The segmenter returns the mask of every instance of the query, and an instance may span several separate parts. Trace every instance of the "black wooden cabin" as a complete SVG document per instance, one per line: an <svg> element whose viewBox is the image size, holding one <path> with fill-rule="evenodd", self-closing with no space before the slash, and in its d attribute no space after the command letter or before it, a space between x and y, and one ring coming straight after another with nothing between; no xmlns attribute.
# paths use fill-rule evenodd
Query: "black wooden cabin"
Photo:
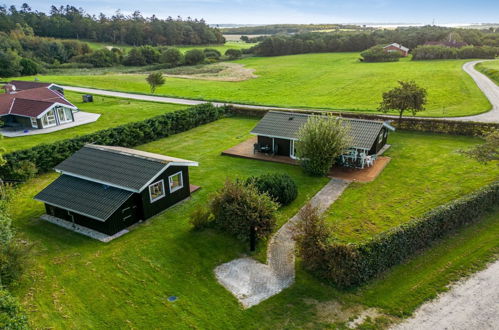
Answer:
<svg viewBox="0 0 499 330"><path fill-rule="evenodd" d="M269 111L260 121L251 133L257 136L257 141L259 146L266 146L269 151L273 154L295 158L295 143L298 139L298 131L307 121L310 115L301 113L274 111ZM367 155L375 155L387 144L388 132L396 130L386 122L382 121L358 119L346 118L341 118L344 125L348 125L348 133L350 136L350 144L349 149L365 153Z"/></svg>
<svg viewBox="0 0 499 330"><path fill-rule="evenodd" d="M94 145L86 145L55 168L62 175L37 195L35 199L44 203L48 215L109 235L113 235L138 222L149 218L190 196L190 187L188 167L199 165L195 162L126 148Z"/></svg>

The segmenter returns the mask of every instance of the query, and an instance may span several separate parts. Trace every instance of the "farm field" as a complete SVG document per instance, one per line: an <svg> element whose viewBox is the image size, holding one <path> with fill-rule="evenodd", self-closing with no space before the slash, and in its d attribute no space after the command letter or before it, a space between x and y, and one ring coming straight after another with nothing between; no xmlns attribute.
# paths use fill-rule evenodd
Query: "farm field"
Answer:
<svg viewBox="0 0 499 330"><path fill-rule="evenodd" d="M375 181L368 183L352 183L341 197L330 208L327 219L332 228L334 239L345 242L358 242L419 216L428 210L470 193L480 187L499 179L499 167L493 164L483 165L458 153L459 150L467 149L480 141L474 138L411 132L391 132L388 143L392 145L385 155L391 157L391 161Z"/></svg>
<svg viewBox="0 0 499 330"><path fill-rule="evenodd" d="M243 49L250 48L256 44L250 44L242 42L234 41L229 41L222 45L221 44L209 45L177 45L171 46L178 48L184 53L192 49L200 49L211 48L219 50L223 54L228 49ZM116 45L109 43L105 43L82 40L84 42L88 43L91 49L96 50L104 48L108 48L113 47L118 48L124 50L128 50L134 47L130 45L122 45L120 44Z"/></svg>
<svg viewBox="0 0 499 330"><path fill-rule="evenodd" d="M290 107L316 108L370 112L375 112L381 100L382 93L396 86L398 80L414 80L428 90L428 99L427 110L418 115L435 117L472 115L490 110L490 104L471 78L461 69L466 60L419 61L413 62L407 59L392 63L360 63L358 53L323 53L273 57L250 57L235 62L255 70L256 78L238 82L211 81L176 78L168 78L165 85L157 89L157 94L185 98ZM149 93L149 88L145 81L146 74L108 74L87 76L55 75L41 76L40 79L63 84L140 93Z"/></svg>
<svg viewBox="0 0 499 330"><path fill-rule="evenodd" d="M101 116L96 122L47 134L34 135L24 137L8 138L4 138L0 141L0 145L8 152L32 147L39 144L46 143L67 139L120 125L131 122L143 120L152 117L168 112L179 110L186 108L185 106L162 103L140 101L99 96L94 96L94 103L82 103L82 94L66 91L65 96L70 101L82 111L96 113L100 113Z"/></svg>
<svg viewBox="0 0 499 330"><path fill-rule="evenodd" d="M174 325L187 328L262 328L323 327L327 324L344 323L365 306L379 308L384 317L381 322L408 315L420 304L446 288L448 282L484 266L499 250L499 210L494 211L482 221L436 244L429 250L405 264L395 267L380 278L356 290L342 291L318 281L298 268L297 283L282 293L248 310L242 310L234 297L215 281L213 267L247 253L247 246L231 238L210 230L192 233L187 217L193 210L206 203L208 196L223 184L226 177L244 177L277 171L287 173L295 179L299 188L298 200L278 212L278 221L281 225L327 182L327 178L312 178L304 175L299 167L288 165L221 156L220 152L247 139L257 119L236 118L223 119L183 133L140 146L137 149L199 161L200 166L191 170L191 182L202 187L192 198L137 227L131 232L107 245L35 219L45 211L42 204L31 199L35 194L58 176L54 173L41 175L20 186L18 194L11 204L11 211L15 226L20 236L33 242L32 258L27 272L14 292L22 301L29 314L32 325L38 328L170 328ZM408 144L425 145L431 138L435 149L451 162L456 149L475 144L475 139L423 134L396 133L391 136L390 156L411 158L414 168L423 162L405 148ZM477 181L476 186L482 185L487 178L463 174L458 165L446 171L446 189L457 182L471 188L469 181ZM333 320L328 310L339 307L347 309L345 320ZM442 180L436 179L440 167L435 163L437 173L431 178L432 184L443 190ZM392 161L384 171L399 170L405 164ZM458 157L464 169L477 164ZM421 199L420 203L432 208L434 200ZM180 297L174 304L165 300L171 294ZM407 199L393 199L392 203L402 207ZM356 187L347 189L346 194L356 193ZM388 179L382 176L377 179L388 185ZM420 176L411 169L407 175ZM370 186L369 194L380 187ZM455 196L466 192L454 189ZM408 185L420 183L404 181Z"/></svg>
<svg viewBox="0 0 499 330"><path fill-rule="evenodd" d="M491 79L497 84L499 85L499 60L495 60L497 61L487 61L480 63L478 63L475 67L476 69L486 75Z"/></svg>

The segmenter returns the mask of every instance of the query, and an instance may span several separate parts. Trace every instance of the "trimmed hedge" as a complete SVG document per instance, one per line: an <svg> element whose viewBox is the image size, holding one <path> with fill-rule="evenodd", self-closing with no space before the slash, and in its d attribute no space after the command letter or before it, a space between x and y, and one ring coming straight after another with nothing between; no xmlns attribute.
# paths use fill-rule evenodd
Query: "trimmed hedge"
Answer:
<svg viewBox="0 0 499 330"><path fill-rule="evenodd" d="M374 120L389 120L393 121L391 124L398 129L425 132L451 134L455 135L474 136L480 135L485 131L493 129L499 129L499 124L495 123L486 123L466 121L421 118L403 117L400 124L397 118L380 115L361 114L349 113L341 113L337 111L297 110L290 111L283 109L282 111L311 114L321 114L330 113L347 118L352 118ZM250 108L239 106L230 106L228 111L232 114L241 116L261 118L270 110Z"/></svg>
<svg viewBox="0 0 499 330"><path fill-rule="evenodd" d="M145 120L124 125L69 139L48 144L42 144L28 149L12 152L4 155L6 162L5 166L0 167L0 178L6 181L12 180L23 181L30 177L30 173L24 173L23 167L30 163L34 164L39 174L48 171L75 152L88 143L132 147L149 142L191 129L200 125L215 121L223 117L226 113L226 107L216 107L211 104L202 104L186 109L168 113Z"/></svg>
<svg viewBox="0 0 499 330"><path fill-rule="evenodd" d="M325 264L319 272L321 276L340 286L347 287L361 284L369 280L393 266L405 260L419 250L427 247L434 241L443 237L449 233L471 223L478 221L490 208L499 205L499 180L488 186L454 201L436 208L419 218L385 232L362 244L349 244L331 243L326 250L322 260Z"/></svg>

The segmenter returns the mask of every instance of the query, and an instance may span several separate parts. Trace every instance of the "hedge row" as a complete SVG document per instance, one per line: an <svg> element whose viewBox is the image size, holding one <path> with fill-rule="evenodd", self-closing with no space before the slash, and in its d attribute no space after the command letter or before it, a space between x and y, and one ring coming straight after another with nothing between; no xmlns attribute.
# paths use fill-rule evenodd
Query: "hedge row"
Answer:
<svg viewBox="0 0 499 330"><path fill-rule="evenodd" d="M392 120L392 125L398 129L426 132L450 134L457 135L472 136L481 135L485 131L492 129L499 129L499 124L495 123L486 123L465 121L451 120L403 117L400 124L398 118L391 117L380 115L345 113L341 113L333 111L328 111L346 118L351 118L373 120ZM230 106L229 112L236 115L261 118L270 110L252 108L237 106ZM294 110L291 112L311 114L323 114L327 111ZM283 109L282 111L288 111Z"/></svg>
<svg viewBox="0 0 499 330"><path fill-rule="evenodd" d="M40 173L48 171L86 144L89 143L130 147L136 146L188 130L193 128L219 119L226 114L226 107L216 107L211 104L202 104L183 110L171 112L138 122L131 123L74 138L47 144L38 145L29 149L21 150L5 154L6 165L0 168L0 178L7 181L25 181L33 171Z"/></svg>
<svg viewBox="0 0 499 330"><path fill-rule="evenodd" d="M471 194L436 208L421 217L379 235L364 244L349 244L331 243L326 250L324 258L325 266L322 270L322 276L340 286L353 286L361 284L401 262L419 250L429 246L434 241L457 229L480 219L483 214L492 207L499 205L499 180Z"/></svg>

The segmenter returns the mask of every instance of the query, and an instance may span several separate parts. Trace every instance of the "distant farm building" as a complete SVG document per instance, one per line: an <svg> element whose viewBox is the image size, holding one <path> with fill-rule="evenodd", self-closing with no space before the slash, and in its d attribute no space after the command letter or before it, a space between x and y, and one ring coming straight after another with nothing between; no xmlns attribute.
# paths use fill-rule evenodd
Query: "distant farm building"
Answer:
<svg viewBox="0 0 499 330"><path fill-rule="evenodd" d="M409 52L409 48L403 46L397 43L393 43L389 45L388 45L382 48L387 52L397 52L401 54L401 55L405 57L408 56Z"/></svg>

